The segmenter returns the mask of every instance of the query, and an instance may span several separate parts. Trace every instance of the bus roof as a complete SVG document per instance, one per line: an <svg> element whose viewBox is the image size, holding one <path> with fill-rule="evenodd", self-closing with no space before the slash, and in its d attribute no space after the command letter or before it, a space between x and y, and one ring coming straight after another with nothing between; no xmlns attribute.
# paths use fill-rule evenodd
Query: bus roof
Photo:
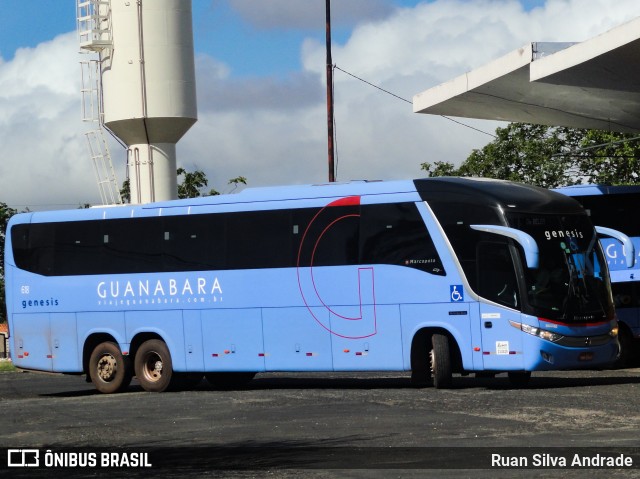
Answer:
<svg viewBox="0 0 640 479"><path fill-rule="evenodd" d="M554 190L570 196L594 196L598 195L621 194L637 193L640 192L640 185L620 185L616 186L608 185L598 185L591 184L587 185L580 185L568 186L554 189Z"/></svg>
<svg viewBox="0 0 640 479"><path fill-rule="evenodd" d="M579 203L568 196L540 187L510 181L482 178L440 177L414 181L416 186L423 199L430 201L439 201L476 204L481 203L498 207L505 207L510 208L514 211L519 210L547 212L562 214L578 214L583 211Z"/></svg>
<svg viewBox="0 0 640 479"><path fill-rule="evenodd" d="M12 219L12 223L86 220L152 216L169 214L173 211L204 212L220 212L237 210L323 206L335 199L352 196L383 195L399 194L414 197L414 202L419 200L414 183L410 180L390 181L377 181L359 180L348 182L302 185L246 188L238 193L173 200L138 205L100 206L84 209L33 212L15 215Z"/></svg>
<svg viewBox="0 0 640 479"><path fill-rule="evenodd" d="M151 216L169 214L173 211L204 212L258 209L324 206L333 199L356 196L396 195L395 201L418 201L422 199L447 199L447 194L454 196L464 195L470 202L509 206L513 204L521 205L528 209L553 207L564 212L576 212L576 202L566 196L538 187L501 180L478 178L439 177L414 180L380 181L360 180L346 182L303 185L247 188L238 193L167 201L140 205L102 206L86 209L26 213L14 216L12 223L85 220Z"/></svg>

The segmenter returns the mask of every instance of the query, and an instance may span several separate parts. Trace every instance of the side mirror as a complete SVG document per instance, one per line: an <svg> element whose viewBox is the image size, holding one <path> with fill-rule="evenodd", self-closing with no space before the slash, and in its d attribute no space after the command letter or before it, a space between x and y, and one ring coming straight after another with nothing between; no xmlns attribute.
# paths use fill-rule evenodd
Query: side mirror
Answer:
<svg viewBox="0 0 640 479"><path fill-rule="evenodd" d="M511 238L520 244L524 250L527 267L531 269L537 269L539 264L539 248L534 238L528 234L520 230L508 227L493 225L470 225L471 229L495 234Z"/></svg>
<svg viewBox="0 0 640 479"><path fill-rule="evenodd" d="M631 239L626 235L620 231L609 228L599 226L595 226L595 229L598 234L611 237L617 240L622 243L625 260L627 268L633 267L635 263L635 248Z"/></svg>

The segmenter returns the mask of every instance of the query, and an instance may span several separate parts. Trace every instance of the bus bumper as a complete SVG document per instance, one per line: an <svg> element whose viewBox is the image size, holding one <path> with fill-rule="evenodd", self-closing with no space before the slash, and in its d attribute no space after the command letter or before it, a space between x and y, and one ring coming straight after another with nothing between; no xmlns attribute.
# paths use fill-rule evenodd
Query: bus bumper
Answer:
<svg viewBox="0 0 640 479"><path fill-rule="evenodd" d="M617 338L611 338L607 343L596 346L568 347L548 341L536 339L532 337L525 341L531 344L526 344L524 350L531 352L529 357L525 357L525 370L532 371L542 371L564 369L587 369L604 367L614 362L620 354L620 346Z"/></svg>

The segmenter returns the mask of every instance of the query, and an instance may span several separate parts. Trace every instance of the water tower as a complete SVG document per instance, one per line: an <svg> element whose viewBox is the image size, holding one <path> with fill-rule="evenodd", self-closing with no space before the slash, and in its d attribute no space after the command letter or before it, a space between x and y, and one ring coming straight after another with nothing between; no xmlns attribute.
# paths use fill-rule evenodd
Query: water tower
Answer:
<svg viewBox="0 0 640 479"><path fill-rule="evenodd" d="M131 203L145 203L177 198L176 144L197 120L191 0L78 0L85 6L88 13L90 30L85 36L80 36L81 48L99 52L100 87L102 123L127 146L127 164L130 183Z"/></svg>

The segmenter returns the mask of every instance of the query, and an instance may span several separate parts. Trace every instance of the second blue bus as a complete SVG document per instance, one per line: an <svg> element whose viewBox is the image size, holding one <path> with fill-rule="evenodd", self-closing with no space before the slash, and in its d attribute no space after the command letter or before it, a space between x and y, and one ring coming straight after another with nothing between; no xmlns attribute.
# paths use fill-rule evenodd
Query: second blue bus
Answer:
<svg viewBox="0 0 640 479"><path fill-rule="evenodd" d="M640 204L640 185L613 186L605 185L580 185L570 187L560 188L556 190L577 200L587 211L594 223L620 231L631 238L631 248L635 251L635 261L629 265L626 260L627 251L620 242L610 238L601 239L610 271L614 301L618 318L620 323L619 338L621 345L621 356L616 365L623 367L640 365L640 264L637 259L640 254L640 220L636 217Z"/></svg>

